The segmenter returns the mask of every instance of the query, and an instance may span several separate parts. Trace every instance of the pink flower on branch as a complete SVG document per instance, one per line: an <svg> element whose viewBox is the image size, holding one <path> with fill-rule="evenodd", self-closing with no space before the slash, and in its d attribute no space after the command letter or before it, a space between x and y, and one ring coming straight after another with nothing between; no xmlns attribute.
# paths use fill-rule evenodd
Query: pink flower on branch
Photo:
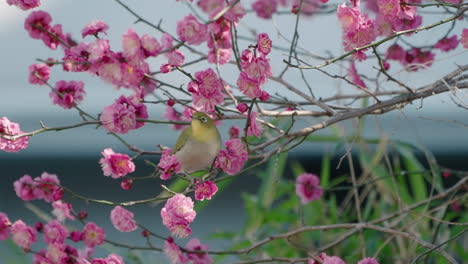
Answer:
<svg viewBox="0 0 468 264"><path fill-rule="evenodd" d="M14 189L16 193L17 196L24 201L28 201L32 200L37 199L37 198L34 192L34 188L36 188L37 183L33 181L33 180L30 175L25 175L18 180L14 182Z"/></svg>
<svg viewBox="0 0 468 264"><path fill-rule="evenodd" d="M56 83L54 88L49 94L50 98L52 99L54 104L61 106L66 109L69 109L75 106L81 102L85 93L84 88L83 90L84 83L80 81L67 81L61 80Z"/></svg>
<svg viewBox="0 0 468 264"><path fill-rule="evenodd" d="M95 20L88 24L83 28L81 32L82 34L82 38L84 38L89 35L96 36L100 33L106 34L106 32L109 28L109 26L104 22L100 20Z"/></svg>
<svg viewBox="0 0 468 264"><path fill-rule="evenodd" d="M44 85L49 79L50 77L50 67L47 65L42 63L40 64L34 64L29 66L29 83L34 84Z"/></svg>
<svg viewBox="0 0 468 264"><path fill-rule="evenodd" d="M35 187L33 190L36 199L43 199L47 202L51 202L59 200L63 197L64 191L60 186L60 182L56 174L50 174L46 172L43 172L40 177L33 178L36 183Z"/></svg>
<svg viewBox="0 0 468 264"><path fill-rule="evenodd" d="M41 1L39 0L7 0L7 4L11 6L12 5L14 5L23 10L28 10L37 7L41 4Z"/></svg>
<svg viewBox="0 0 468 264"><path fill-rule="evenodd" d="M252 4L252 8L256 13L258 17L266 19L270 19L275 12L277 11L278 1L276 0L257 0Z"/></svg>
<svg viewBox="0 0 468 264"><path fill-rule="evenodd" d="M188 237L192 232L189 226L194 220L196 216L196 213L193 208L194 204L191 198L186 196L182 194L177 194L172 197L168 199L165 205L161 210L161 216L164 224L171 232L174 236L184 238Z"/></svg>
<svg viewBox="0 0 468 264"><path fill-rule="evenodd" d="M62 244L68 236L68 231L65 226L64 226L57 220L52 220L45 225L43 230L44 240L47 244L52 244L57 243Z"/></svg>
<svg viewBox="0 0 468 264"><path fill-rule="evenodd" d="M175 243L173 238L172 237L168 237L164 244L164 252L168 259L170 260L171 264L183 264L188 262L188 259L184 256L182 251L179 246Z"/></svg>
<svg viewBox="0 0 468 264"><path fill-rule="evenodd" d="M7 240L9 237L11 230L11 225L12 225L8 217L5 213L1 212L0 213L0 240Z"/></svg>
<svg viewBox="0 0 468 264"><path fill-rule="evenodd" d="M185 17L177 22L177 33L180 39L181 40L186 42L191 45L198 45L202 43L207 40L208 36L207 25L200 23L191 13Z"/></svg>
<svg viewBox="0 0 468 264"><path fill-rule="evenodd" d="M35 229L34 228L27 225L21 220L16 220L11 227L11 229L12 239L15 244L24 249L29 250L32 244L36 242L37 242L37 233Z"/></svg>
<svg viewBox="0 0 468 264"><path fill-rule="evenodd" d="M29 143L29 137L21 137L14 140L4 138L0 137L0 150L7 152L17 152L24 149L28 147ZM20 128L19 124L11 121L6 117L2 117L0 120L0 136L11 136L19 135L24 133Z"/></svg>
<svg viewBox="0 0 468 264"><path fill-rule="evenodd" d="M366 84L364 82L361 77L358 73L356 68L355 61L353 60L351 60L350 65L348 69L348 73L351 78L351 82L352 82L360 88L367 88Z"/></svg>
<svg viewBox="0 0 468 264"><path fill-rule="evenodd" d="M135 118L148 118L148 115L146 105L139 102L138 98L134 97L126 97L122 95L122 96L117 99L114 104L105 107L103 112L101 115L100 120L106 130L117 133L124 134L133 129L137 129L141 127L146 123L142 122L137 122Z"/></svg>
<svg viewBox="0 0 468 264"><path fill-rule="evenodd" d="M272 42L269 37L267 33L262 33L258 35L257 46L258 51L265 55L267 55L270 53L272 46Z"/></svg>
<svg viewBox="0 0 468 264"><path fill-rule="evenodd" d="M379 262L374 258L368 257L366 258L365 258L359 261L358 264L379 264Z"/></svg>
<svg viewBox="0 0 468 264"><path fill-rule="evenodd" d="M451 50L456 49L459 43L459 40L458 40L456 35L451 36L453 37L447 37L440 40L434 45L434 48L439 49L445 52L447 52Z"/></svg>
<svg viewBox="0 0 468 264"><path fill-rule="evenodd" d="M66 220L64 219L75 220L75 218L72 213L72 205L68 203L59 200L53 202L52 205L54 209L53 209L52 213L60 222L64 222Z"/></svg>
<svg viewBox="0 0 468 264"><path fill-rule="evenodd" d="M223 89L223 84L214 71L210 68L204 71L200 71L195 73L195 81L190 82L188 86L192 88L192 94L193 104L197 107L202 111L207 112L213 112L215 109L215 105L221 104L223 102L224 96L222 89Z"/></svg>
<svg viewBox="0 0 468 264"><path fill-rule="evenodd" d="M191 263L198 264L209 264L213 263L213 261L211 257L206 253L192 253L188 252L187 254L187 258L193 262ZM201 243L198 239L194 238L187 243L185 248L188 250L195 251L208 251L209 247L205 244L201 244Z"/></svg>
<svg viewBox="0 0 468 264"><path fill-rule="evenodd" d="M99 162L101 165L103 172L104 176L110 176L115 179L123 177L129 173L134 172L135 168L134 164L128 155L124 154L116 153L110 148L106 148L102 153L103 157Z"/></svg>
<svg viewBox="0 0 468 264"><path fill-rule="evenodd" d="M203 199L211 200L212 196L214 196L218 190L217 186L214 182L210 181L205 181L200 183L196 182L195 193L195 199L201 201L205 200Z"/></svg>
<svg viewBox="0 0 468 264"><path fill-rule="evenodd" d="M173 174L175 174L179 173L181 169L181 165L175 154L171 154L172 149L166 149L168 150L164 150L161 156L160 160L158 164L158 168L159 168L161 173L160 178L163 180L167 180L171 178Z"/></svg>
<svg viewBox="0 0 468 264"><path fill-rule="evenodd" d="M221 168L224 172L230 175L233 175L239 172L242 168L244 164L248 159L248 154L244 145L241 140L242 139L231 139L226 141L225 144L226 149L222 149L219 153L216 159L215 163L215 167Z"/></svg>
<svg viewBox="0 0 468 264"><path fill-rule="evenodd" d="M83 240L85 245L89 247L94 247L103 244L106 236L105 231L104 229L98 226L93 222L88 222L84 227L82 234Z"/></svg>
<svg viewBox="0 0 468 264"><path fill-rule="evenodd" d="M299 175L296 180L296 193L300 198L302 203L305 204L315 200L318 200L322 195L323 191L319 184L319 178L314 174L308 173L304 173L300 175Z"/></svg>
<svg viewBox="0 0 468 264"><path fill-rule="evenodd" d="M130 211L120 206L116 206L111 212L110 217L112 223L115 228L121 232L130 232L135 230L138 228L134 219L134 214Z"/></svg>
<svg viewBox="0 0 468 264"><path fill-rule="evenodd" d="M250 136L255 136L260 139L263 128L261 124L260 125L256 118L257 116L256 112L252 111L251 110L250 116L249 123L248 121L247 135Z"/></svg>
<svg viewBox="0 0 468 264"><path fill-rule="evenodd" d="M30 14L26 19L24 25L24 27L29 34L31 38L36 39L41 39L47 34L46 32L50 30L51 25L50 24L52 20L50 14L44 11L35 11L30 13Z"/></svg>

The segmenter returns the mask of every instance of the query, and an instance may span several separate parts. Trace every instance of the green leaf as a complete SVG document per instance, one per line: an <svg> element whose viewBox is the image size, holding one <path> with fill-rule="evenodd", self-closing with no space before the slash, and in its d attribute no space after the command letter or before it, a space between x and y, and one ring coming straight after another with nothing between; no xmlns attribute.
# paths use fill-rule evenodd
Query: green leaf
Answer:
<svg viewBox="0 0 468 264"><path fill-rule="evenodd" d="M275 199L276 192L275 190L278 184L279 183L284 172L285 167L287 158L287 153L281 153L276 156L269 161L266 170L259 173L262 179L262 183L259 191L260 203L262 207L267 209L271 207L272 204Z"/></svg>
<svg viewBox="0 0 468 264"><path fill-rule="evenodd" d="M402 156L403 162L406 168L410 173L408 174L409 180L411 187L412 192L416 201L424 200L427 196L427 189L423 174L424 174L425 169L420 163L415 156L412 150L406 147L399 147L399 151Z"/></svg>
<svg viewBox="0 0 468 264"><path fill-rule="evenodd" d="M330 155L327 153L326 152L322 159L320 178L321 179L320 184L322 187L323 188L327 188L329 187L330 171Z"/></svg>

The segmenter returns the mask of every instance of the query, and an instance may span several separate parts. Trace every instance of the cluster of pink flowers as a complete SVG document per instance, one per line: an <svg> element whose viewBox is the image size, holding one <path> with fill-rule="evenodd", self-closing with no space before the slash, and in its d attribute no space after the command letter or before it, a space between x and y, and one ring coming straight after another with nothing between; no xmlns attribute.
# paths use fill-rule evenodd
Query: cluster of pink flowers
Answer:
<svg viewBox="0 0 468 264"><path fill-rule="evenodd" d="M405 50L397 44L394 44L388 48L386 54L386 59L391 60L399 61L403 65L410 71L418 71L416 70L427 68L431 66L434 60L435 55L429 50L423 50L420 48L413 48L409 50Z"/></svg>
<svg viewBox="0 0 468 264"><path fill-rule="evenodd" d="M181 40L186 42L191 45L199 45L207 40L208 34L208 29L206 25L201 23L191 14L188 15L181 20L177 22L177 33L180 39Z"/></svg>
<svg viewBox="0 0 468 264"><path fill-rule="evenodd" d="M25 201L28 201L38 199L43 199L47 202L51 202L59 200L63 197L64 190L60 187L59 188L60 182L56 175L43 172L41 177L37 177L33 180L30 175L25 175L18 180L14 182L14 189L18 197Z"/></svg>
<svg viewBox="0 0 468 264"><path fill-rule="evenodd" d="M229 130L229 133L230 139L236 139L240 137L240 128L236 126L232 126Z"/></svg>
<svg viewBox="0 0 468 264"><path fill-rule="evenodd" d="M50 67L46 64L40 63L42 64L34 64L29 66L29 83L34 84L43 85L49 80L50 76Z"/></svg>
<svg viewBox="0 0 468 264"><path fill-rule="evenodd" d="M127 154L116 153L110 148L106 148L102 153L103 157L99 162L101 165L103 172L104 176L110 176L115 179L123 177L129 173L133 173L135 169L135 165Z"/></svg>
<svg viewBox="0 0 468 264"><path fill-rule="evenodd" d="M72 220L72 221L76 219L72 213L72 205L68 203L67 203L60 200L53 202L52 205L54 209L53 209L52 213L60 222L64 222L66 218L67 219Z"/></svg>
<svg viewBox="0 0 468 264"><path fill-rule="evenodd" d="M146 123L142 122L136 121L137 118L148 118L147 108L146 105L141 103L138 98L134 96L126 97L122 95L122 96L115 100L115 103L111 105L105 107L101 115L100 120L105 129L111 132L119 133L124 134L133 129L137 129L143 126Z"/></svg>
<svg viewBox="0 0 468 264"><path fill-rule="evenodd" d="M54 104L61 106L66 109L69 109L75 106L83 100L83 96L85 92L83 88L84 84L82 81L71 81L67 82L67 81L63 80L56 82L54 89L49 93L50 98L52 99Z"/></svg>
<svg viewBox="0 0 468 264"><path fill-rule="evenodd" d="M172 233L175 237L181 237L185 238L189 236L192 232L189 226L195 219L196 215L196 211L194 209L194 204L191 198L186 196L182 194L177 194L172 197L168 199L165 205L161 210L161 215L163 223Z"/></svg>
<svg viewBox="0 0 468 264"><path fill-rule="evenodd" d="M242 93L250 98L254 98L258 97L262 100L266 100L269 98L269 94L261 90L261 85L263 85L272 74L270 65L267 56L271 50L272 43L267 33L258 34L257 47L258 52L254 53L249 49L244 50L241 55L241 60L240 64L242 70L238 78L237 85Z"/></svg>
<svg viewBox="0 0 468 264"><path fill-rule="evenodd" d="M26 225L22 220L18 220L13 223L13 224L9 230L12 236L12 239L15 244L24 249L29 250L32 244L36 242L37 242L37 232L33 227Z"/></svg>
<svg viewBox="0 0 468 264"><path fill-rule="evenodd" d="M120 206L116 206L111 212L110 217L111 221L115 228L121 232L129 232L133 231L137 229L137 225L134 219L134 214L130 211Z"/></svg>
<svg viewBox="0 0 468 264"><path fill-rule="evenodd" d="M23 10L28 10L37 7L41 4L41 1L39 0L7 0L7 4L11 6L12 5L14 5L18 7Z"/></svg>
<svg viewBox="0 0 468 264"><path fill-rule="evenodd" d="M225 144L226 149L222 149L219 153L216 159L215 163L215 167L221 168L224 172L228 174L233 175L239 172L242 168L244 164L248 159L248 154L244 145L241 140L242 139L231 139L226 141Z"/></svg>
<svg viewBox="0 0 468 264"><path fill-rule="evenodd" d="M68 237L69 233L66 227L61 224L58 220L53 220L49 222L43 227L43 235L44 241L48 244L63 244L66 238Z"/></svg>
<svg viewBox="0 0 468 264"><path fill-rule="evenodd" d="M194 264L209 264L214 263L210 256L206 253L198 252L187 252L185 256L181 249L174 241L173 237L169 237L165 242L164 252L172 264L182 264L190 262ZM208 245L202 244L198 239L194 238L186 243L185 249L189 251L208 251Z"/></svg>
<svg viewBox="0 0 468 264"><path fill-rule="evenodd" d="M302 203L305 204L315 200L319 200L323 193L323 191L320 185L320 181L317 175L309 173L303 173L297 177L296 181L295 190L296 188L296 193L300 198Z"/></svg>
<svg viewBox="0 0 468 264"><path fill-rule="evenodd" d="M457 48L458 44L459 44L459 40L458 40L456 35L451 36L453 37L446 37L444 38L439 40L433 47L442 51L447 52Z"/></svg>
<svg viewBox="0 0 468 264"><path fill-rule="evenodd" d="M206 70L196 72L194 76L195 80L190 82L188 85L188 91L192 93L193 104L202 111L207 112L214 112L215 106L222 103L224 98L223 88L223 84L222 80L218 78L217 74L210 68Z"/></svg>
<svg viewBox="0 0 468 264"><path fill-rule="evenodd" d="M11 121L6 117L2 117L0 120L0 150L7 152L17 152L24 149L28 147L29 143L29 137L26 136L15 139L14 140L5 138L3 136L7 137L19 135L24 133L20 128L19 124Z"/></svg>
<svg viewBox="0 0 468 264"><path fill-rule="evenodd" d="M247 130L247 135L250 136L255 136L260 139L263 128L259 123L256 118L257 118L257 116L256 112L252 111L251 110L249 124Z"/></svg>
<svg viewBox="0 0 468 264"><path fill-rule="evenodd" d="M81 32L82 34L82 38L84 38L89 35L95 36L97 37L99 33L107 34L106 33L106 32L109 28L109 26L104 22L100 20L95 20L88 24L83 28Z"/></svg>
<svg viewBox="0 0 468 264"><path fill-rule="evenodd" d="M375 29L375 25L374 21L367 16L367 14L362 14L359 5L360 1L353 1L353 6L349 7L344 3L338 6L337 11L337 16L341 24L343 31L343 43L345 51L350 51L354 49L359 47L364 46L372 42L377 36L377 32ZM355 52L354 56L360 60L366 59L366 56L363 51Z"/></svg>
<svg viewBox="0 0 468 264"><path fill-rule="evenodd" d="M218 190L217 186L214 182L210 181L205 181L201 182L196 180L195 185L196 183L195 192L195 199L201 201L205 200L203 199L211 200L212 196L214 196Z"/></svg>
<svg viewBox="0 0 468 264"><path fill-rule="evenodd" d="M35 39L39 39L43 41L46 46L54 50L58 48L59 45L64 44L61 42L66 42L66 37L62 30L62 25L58 24L52 26L51 24L52 20L51 16L47 12L43 11L34 11L25 19L24 27L28 32L31 38Z"/></svg>
<svg viewBox="0 0 468 264"><path fill-rule="evenodd" d="M7 240L10 234L11 230L11 223L8 217L5 213L0 212L0 240Z"/></svg>
<svg viewBox="0 0 468 264"><path fill-rule="evenodd" d="M170 149L166 149L168 150L164 150L161 156L159 163L158 162L158 167L161 173L160 178L164 180L167 180L171 178L173 174L175 174L179 173L181 169L181 165L175 154L171 154L172 150Z"/></svg>

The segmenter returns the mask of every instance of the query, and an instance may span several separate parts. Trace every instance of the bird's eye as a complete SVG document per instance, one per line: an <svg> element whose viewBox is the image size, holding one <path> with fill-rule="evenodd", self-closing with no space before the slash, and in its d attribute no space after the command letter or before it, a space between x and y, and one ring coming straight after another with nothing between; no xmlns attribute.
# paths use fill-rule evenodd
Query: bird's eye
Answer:
<svg viewBox="0 0 468 264"><path fill-rule="evenodd" d="M201 117L200 120L204 123L208 122L207 121L207 118L205 117Z"/></svg>

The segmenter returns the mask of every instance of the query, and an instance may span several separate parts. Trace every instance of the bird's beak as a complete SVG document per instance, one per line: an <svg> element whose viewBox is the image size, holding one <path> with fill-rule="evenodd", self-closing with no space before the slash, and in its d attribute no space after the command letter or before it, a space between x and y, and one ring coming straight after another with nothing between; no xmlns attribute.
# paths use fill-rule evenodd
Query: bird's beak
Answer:
<svg viewBox="0 0 468 264"><path fill-rule="evenodd" d="M196 120L198 119L194 116L191 116L191 120Z"/></svg>

